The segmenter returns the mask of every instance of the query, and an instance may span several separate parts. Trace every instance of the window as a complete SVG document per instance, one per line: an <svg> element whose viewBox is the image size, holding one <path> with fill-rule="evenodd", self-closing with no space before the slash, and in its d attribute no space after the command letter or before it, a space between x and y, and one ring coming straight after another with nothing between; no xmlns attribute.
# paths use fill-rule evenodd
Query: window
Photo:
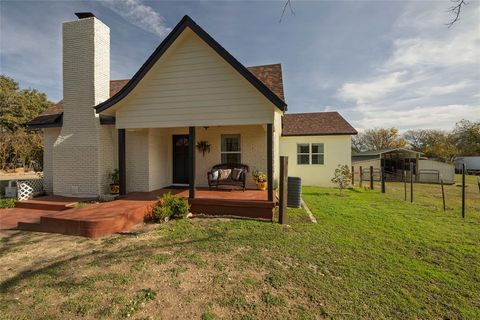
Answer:
<svg viewBox="0 0 480 320"><path fill-rule="evenodd" d="M308 144L297 144L297 164L309 164L310 162L310 145Z"/></svg>
<svg viewBox="0 0 480 320"><path fill-rule="evenodd" d="M312 143L311 146L311 156L312 158L311 163L314 164L324 164L324 144L322 143Z"/></svg>
<svg viewBox="0 0 480 320"><path fill-rule="evenodd" d="M240 134L231 134L229 135L221 135L221 163L241 163L241 151Z"/></svg>
<svg viewBox="0 0 480 320"><path fill-rule="evenodd" d="M297 164L301 165L316 164L324 164L324 143L313 143L311 144L297 144Z"/></svg>

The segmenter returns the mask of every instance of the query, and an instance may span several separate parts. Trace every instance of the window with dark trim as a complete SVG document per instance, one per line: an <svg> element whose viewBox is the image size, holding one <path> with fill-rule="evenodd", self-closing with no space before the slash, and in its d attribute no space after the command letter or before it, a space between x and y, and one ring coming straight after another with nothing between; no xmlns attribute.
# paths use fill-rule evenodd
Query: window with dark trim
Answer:
<svg viewBox="0 0 480 320"><path fill-rule="evenodd" d="M221 136L221 163L241 163L241 145L240 134L226 134Z"/></svg>
<svg viewBox="0 0 480 320"><path fill-rule="evenodd" d="M301 165L310 164L310 145L308 144L297 144L297 164Z"/></svg>
<svg viewBox="0 0 480 320"><path fill-rule="evenodd" d="M324 144L322 143L312 143L311 146L311 164L324 164Z"/></svg>

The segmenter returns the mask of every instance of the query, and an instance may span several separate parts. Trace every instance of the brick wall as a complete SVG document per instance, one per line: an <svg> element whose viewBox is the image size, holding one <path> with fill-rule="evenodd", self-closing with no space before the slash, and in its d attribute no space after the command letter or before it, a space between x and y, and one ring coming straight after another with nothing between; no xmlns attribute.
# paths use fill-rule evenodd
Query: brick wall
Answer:
<svg viewBox="0 0 480 320"><path fill-rule="evenodd" d="M63 24L63 84L64 106L63 127L54 144L53 151L54 172L53 177L53 190L55 194L71 196L96 196L105 192L108 184L108 173L113 169L114 163L112 129L107 126L101 126L93 108L97 104L109 98L110 65L109 60L110 51L109 28L96 18L87 18Z"/></svg>

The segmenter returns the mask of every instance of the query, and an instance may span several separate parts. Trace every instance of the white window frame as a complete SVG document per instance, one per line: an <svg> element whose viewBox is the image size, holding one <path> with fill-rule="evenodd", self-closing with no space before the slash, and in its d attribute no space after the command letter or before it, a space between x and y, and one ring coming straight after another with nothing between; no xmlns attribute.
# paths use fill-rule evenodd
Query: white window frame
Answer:
<svg viewBox="0 0 480 320"><path fill-rule="evenodd" d="M224 153L225 154L239 154L239 162L237 163L241 163L242 158L242 154L241 152L242 148L241 141L242 141L241 136L240 134L221 134L220 139L220 162L223 163L224 163L222 159ZM238 151L224 151L222 150L223 146L223 139L230 137L238 137L238 141L239 149Z"/></svg>
<svg viewBox="0 0 480 320"><path fill-rule="evenodd" d="M309 165L310 163L310 144L308 143L297 143L296 146L297 146L296 150L297 154L297 165ZM308 157L308 163L299 163L299 156L304 156L307 155ZM304 145L308 146L308 152L306 153L299 152L299 146L302 146L300 145Z"/></svg>

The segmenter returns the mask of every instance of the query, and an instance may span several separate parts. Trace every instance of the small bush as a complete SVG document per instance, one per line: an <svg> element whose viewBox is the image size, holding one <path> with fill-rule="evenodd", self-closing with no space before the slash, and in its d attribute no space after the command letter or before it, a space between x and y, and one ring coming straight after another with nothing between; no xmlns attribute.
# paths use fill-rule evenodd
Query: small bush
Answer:
<svg viewBox="0 0 480 320"><path fill-rule="evenodd" d="M343 190L344 189L348 187L350 183L352 178L352 174L348 165L337 165L339 166L335 169L334 176L331 180L333 183L337 185L339 189L341 194Z"/></svg>
<svg viewBox="0 0 480 320"><path fill-rule="evenodd" d="M190 207L187 200L182 198L175 197L170 193L166 193L161 197L154 207L152 213L152 221L157 222L166 221L170 219L177 219L186 217L189 211Z"/></svg>
<svg viewBox="0 0 480 320"><path fill-rule="evenodd" d="M14 208L15 206L16 201L15 198L1 198L0 196L0 209L3 208Z"/></svg>

